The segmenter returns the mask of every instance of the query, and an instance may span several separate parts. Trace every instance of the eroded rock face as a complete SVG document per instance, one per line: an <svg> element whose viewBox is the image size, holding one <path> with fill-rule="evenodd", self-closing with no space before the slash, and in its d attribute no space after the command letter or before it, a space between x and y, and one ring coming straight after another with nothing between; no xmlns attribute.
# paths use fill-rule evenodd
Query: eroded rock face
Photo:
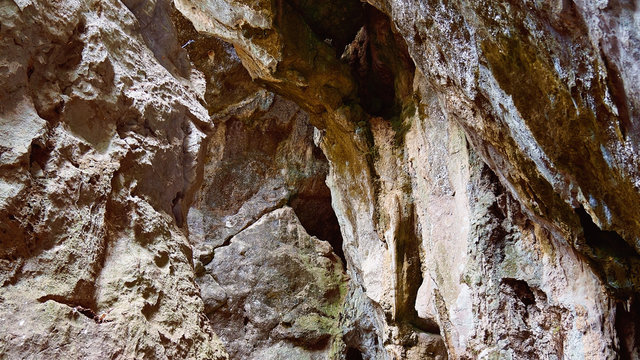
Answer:
<svg viewBox="0 0 640 360"><path fill-rule="evenodd" d="M45 2L18 0L0 3L0 328L0 353L10 358L183 358L436 359L547 358L606 359L638 357L639 339L640 234L638 176L639 56L638 6L632 2L607 1L459 2L403 0L337 1L155 0Z"/></svg>
<svg viewBox="0 0 640 360"><path fill-rule="evenodd" d="M338 223L331 206L330 192L325 182L328 171L328 161L313 142L313 128L308 122L308 115L294 103L263 90L259 90L216 116L204 171L204 182L187 217L198 278L207 316L232 358L251 359L307 358L312 359L339 358L344 349L338 317L346 294L346 276L343 269L343 261L335 253L341 253L342 240ZM308 231L332 244L309 237Z"/></svg>
<svg viewBox="0 0 640 360"><path fill-rule="evenodd" d="M0 353L7 358L227 358L223 348L207 321L193 269L191 248L182 222L202 170L204 141L211 124L188 61L177 42L166 12L169 2L128 3L133 13L119 1L3 1L0 5L0 87L0 286ZM163 39L153 38L160 33L149 31L148 23L169 25Z"/></svg>
<svg viewBox="0 0 640 360"><path fill-rule="evenodd" d="M224 302L216 306L204 298L213 328L222 339L231 357L241 359L280 359L284 358L311 359L337 358L343 348L338 317L346 290L346 283L341 261L334 253L330 244L308 235L298 220L292 208L285 207L269 213L229 240L229 244L216 249L212 261L206 265L206 275L200 278L203 289L217 286L209 292L217 300L224 297Z"/></svg>
<svg viewBox="0 0 640 360"><path fill-rule="evenodd" d="M330 89L331 81L319 74L308 83L290 76L315 65L303 52L286 47L297 40L281 23L285 17L308 22L303 34L320 49L326 33L314 20L312 8L339 8L331 3L306 5L295 2L297 13L286 12L289 2L180 2L179 8L200 30L232 42L252 76L311 112L311 122L320 129L317 140L330 162L329 188L342 231L347 270L352 282L345 306L345 339L367 358L443 357L442 342L451 358L536 357L604 358L633 357L637 352L636 330L624 317L633 317L638 268L637 209L628 200L638 198L635 126L633 114L638 73L633 64L638 48L635 7L614 3L596 5L579 2L498 3L419 1L370 1L393 20L385 29L384 20L366 7L348 10L353 19L363 24L339 58L352 69L345 80L354 84L355 91L305 92L309 89ZM394 87L392 92L360 91L373 83ZM366 96L379 95L388 111L378 109ZM226 17L212 10L223 5L233 9ZM366 321L349 322L349 314L365 314ZM402 64L404 48L413 62ZM440 333L444 339L433 342L428 335ZM391 48L397 56L389 58L382 49ZM358 329L371 329L368 336L358 336ZM315 71L322 74L328 67L316 66Z"/></svg>

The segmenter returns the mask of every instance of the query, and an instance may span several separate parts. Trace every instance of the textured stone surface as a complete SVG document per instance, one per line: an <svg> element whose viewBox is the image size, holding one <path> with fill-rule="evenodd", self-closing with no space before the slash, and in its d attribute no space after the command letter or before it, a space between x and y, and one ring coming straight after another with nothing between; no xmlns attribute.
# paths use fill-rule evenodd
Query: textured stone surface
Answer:
<svg viewBox="0 0 640 360"><path fill-rule="evenodd" d="M438 94L446 115L455 119L462 125L479 154L532 215L542 217L550 231L559 233L579 251L596 262L597 271L609 285L623 295L637 291L638 236L637 205L638 189L637 124L633 115L638 74L637 67L621 65L638 54L637 9L617 2L600 3L543 1L534 3L516 2L487 7L476 2L462 2L449 6L437 1L400 1L386 5L407 42L413 60ZM615 231L621 237L603 241L583 235L583 221L592 221L603 230ZM589 215L580 217L573 209L583 209ZM615 248L625 248L624 255L617 254ZM425 26L413 26L416 17Z"/></svg>
<svg viewBox="0 0 640 360"><path fill-rule="evenodd" d="M287 45L297 40L278 20L300 16L314 33L314 44L326 37L311 15L317 5L309 5L295 14L287 11L288 2L262 3L240 1L192 3L180 0L180 8L198 29L233 43L252 76L311 111L311 122L320 128L317 138L330 163L329 187L342 232L348 272L354 284L346 299L344 327L347 343L370 358L424 356L425 334L441 333L450 358L534 358L552 353L556 358L612 358L637 354L634 326L624 318L636 316L633 305L638 284L637 198L636 105L638 31L636 7L613 2L595 4L579 2L512 2L370 1L374 6L391 17L393 25L386 25L383 17L366 7L348 10L355 21L363 24L340 58L349 65L356 92L304 93L332 82L319 75L306 83L288 75L313 66L304 50L287 51ZM228 20L212 9L223 4L234 9ZM264 36L241 30L245 24L261 29ZM360 314L368 320L349 321L349 314ZM369 99L378 95L386 112ZM412 62L403 63L404 43ZM445 356L435 348L427 357ZM375 86L390 89L376 92ZM394 56L384 55L390 47ZM315 66L320 74L327 68Z"/></svg>
<svg viewBox="0 0 640 360"><path fill-rule="evenodd" d="M241 359L320 359L335 358L342 348L341 332L337 318L347 289L341 262L328 243L309 236L299 222L292 208L285 207L266 214L250 226L230 239L229 244L216 249L212 260L206 267L207 274L200 280L205 284L218 283L218 289L211 292L214 298L226 297L223 304L209 307L209 316L213 327L225 344L231 357ZM211 303L205 298L205 305Z"/></svg>
<svg viewBox="0 0 640 360"><path fill-rule="evenodd" d="M3 358L105 358L227 358L222 346L208 324L193 271L191 247L181 223L202 170L205 133L211 125L196 86L192 86L190 66L175 37L166 11L170 2L128 3L133 13L119 1L1 1L0 6L0 145L0 329L0 352ZM169 29L161 34L146 25L150 23Z"/></svg>
<svg viewBox="0 0 640 360"><path fill-rule="evenodd" d="M349 0L213 0L43 1L0 1L0 329L0 353L9 358L198 358L533 359L630 359L639 357L640 211L638 143L640 107L640 9L634 1L523 1Z"/></svg>
<svg viewBox="0 0 640 360"><path fill-rule="evenodd" d="M215 116L215 125L209 145L203 183L188 214L190 239L193 244L195 264L206 313L216 333L220 335L231 357L239 359L309 358L314 359L338 358L344 350L338 318L346 291L346 282L342 263L330 244L309 237L308 232L332 243L338 253L342 253L340 230L331 206L330 192L324 182L328 172L328 162L313 142L313 129L308 122L308 115L294 103L263 90L258 90Z"/></svg>

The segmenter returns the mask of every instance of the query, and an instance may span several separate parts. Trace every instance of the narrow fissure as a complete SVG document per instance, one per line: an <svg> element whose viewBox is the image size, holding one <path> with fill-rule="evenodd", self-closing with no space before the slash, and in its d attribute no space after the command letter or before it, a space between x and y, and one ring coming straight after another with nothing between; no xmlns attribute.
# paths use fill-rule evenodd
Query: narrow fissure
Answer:
<svg viewBox="0 0 640 360"><path fill-rule="evenodd" d="M419 241L415 234L415 215L412 206L403 217L398 227L396 234L396 262L397 270L396 318L399 322L403 322L409 324L418 329L425 332L439 334L440 330L438 324L432 319L425 319L418 316L415 306L418 291L423 281L419 245Z"/></svg>

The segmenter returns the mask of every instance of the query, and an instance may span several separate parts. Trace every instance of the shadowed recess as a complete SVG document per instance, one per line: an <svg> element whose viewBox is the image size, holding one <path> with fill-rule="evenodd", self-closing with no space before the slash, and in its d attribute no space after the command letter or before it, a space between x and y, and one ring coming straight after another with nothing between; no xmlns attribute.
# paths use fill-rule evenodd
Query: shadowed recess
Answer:
<svg viewBox="0 0 640 360"><path fill-rule="evenodd" d="M355 36L360 27L364 24L365 16L364 11L365 5L358 0L325 0L321 1L313 0L284 0L294 8L302 17L316 35L334 48L340 54L345 47Z"/></svg>
<svg viewBox="0 0 640 360"><path fill-rule="evenodd" d="M345 266L346 262L342 246L343 242L339 224L335 213L331 205L331 192L325 183L324 178L316 177L311 179L299 189L298 193L290 200L289 204L294 210L296 215L307 232L311 235L330 243L336 254L342 261ZM317 157L320 156L324 158L324 156L320 150L316 148L313 154Z"/></svg>
<svg viewBox="0 0 640 360"><path fill-rule="evenodd" d="M412 82L415 66L409 55L406 44L402 37L395 33L390 19L384 14L370 5L365 5L365 23L353 40L345 49L341 59L350 65L352 74L358 85L358 94L361 106L371 115L380 116L389 120L400 115L405 101L411 100Z"/></svg>
<svg viewBox="0 0 640 360"><path fill-rule="evenodd" d="M583 229L584 237L587 247L587 254L590 259L594 261L594 265L601 273L606 278L606 282L615 290L618 296L625 297L637 292L640 290L637 285L640 280L640 256L617 232L601 230L598 225L594 223L590 215L581 207L574 210L579 218Z"/></svg>
<svg viewBox="0 0 640 360"><path fill-rule="evenodd" d="M346 360L363 360L363 358L362 354L358 349L351 347L350 346L347 350L346 355Z"/></svg>
<svg viewBox="0 0 640 360"><path fill-rule="evenodd" d="M615 325L618 336L620 340L620 348L618 352L621 360L627 360L636 359L640 358L640 306L639 302L640 298L637 294L632 296L626 301L617 303L616 308L616 316Z"/></svg>

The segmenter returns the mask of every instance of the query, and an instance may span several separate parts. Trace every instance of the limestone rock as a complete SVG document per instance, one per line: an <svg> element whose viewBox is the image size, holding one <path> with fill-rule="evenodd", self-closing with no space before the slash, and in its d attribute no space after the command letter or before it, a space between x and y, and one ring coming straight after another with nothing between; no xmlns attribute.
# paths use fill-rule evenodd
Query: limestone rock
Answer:
<svg viewBox="0 0 640 360"><path fill-rule="evenodd" d="M119 1L3 1L0 5L0 145L0 329L0 353L7 358L178 358L223 359L227 355L207 322L193 270L191 248L181 222L202 170L204 141L211 121L190 78L190 66L172 31L162 33L146 25L152 23L172 28L164 9L170 5L169 1L147 2L143 11L130 1L133 13Z"/></svg>
<svg viewBox="0 0 640 360"><path fill-rule="evenodd" d="M20 358L351 359L561 359L637 358L640 353L640 221L639 122L640 114L640 9L634 1L556 1L326 0L142 0L68 1L16 0L0 1L0 358Z"/></svg>
<svg viewBox="0 0 640 360"><path fill-rule="evenodd" d="M609 6L574 2L498 3L423 1L369 1L392 19L390 23L369 7L348 11L362 26L340 59L349 65L357 95L342 96L342 104L330 100L337 97L307 97L291 87L314 88L322 84L274 74L289 69L314 67L303 52L281 50L297 39L277 22L301 16L318 39L323 34L308 15L315 6L308 4L294 14L268 3L233 1L237 23L204 21L219 16L206 6L179 7L198 29L233 42L247 69L270 88L311 110L311 122L319 128L317 139L330 164L328 184L341 228L348 275L366 298L350 292L344 314L366 312L367 321L343 323L352 335L367 327L369 336L352 336L353 348L375 358L423 356L428 334L441 333L450 358L535 357L545 356L589 358L636 355L635 327L626 317L636 318L638 275L637 171L636 102L638 32L635 23L636 9L613 1ZM260 14L262 36L239 28L256 19L250 14ZM379 98L385 110L370 100L372 84L390 89ZM318 101L325 104L323 112L314 111ZM443 356L436 346L430 357ZM270 54L268 65L263 54Z"/></svg>
<svg viewBox="0 0 640 360"><path fill-rule="evenodd" d="M328 243L309 236L299 222L292 208L284 207L264 215L256 222L230 239L229 244L216 249L213 259L206 267L207 274L213 277L226 297L224 304L209 315L213 327L225 344L231 357L241 359L279 359L283 358L318 359L336 358L341 349L341 335L338 318L346 290L346 284L341 262Z"/></svg>

